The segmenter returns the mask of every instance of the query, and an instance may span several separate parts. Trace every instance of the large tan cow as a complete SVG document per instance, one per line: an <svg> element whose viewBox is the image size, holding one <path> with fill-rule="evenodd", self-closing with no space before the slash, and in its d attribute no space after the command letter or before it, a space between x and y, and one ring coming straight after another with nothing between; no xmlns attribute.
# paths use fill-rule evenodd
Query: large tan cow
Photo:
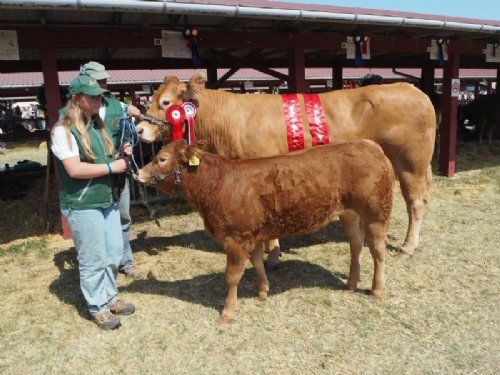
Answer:
<svg viewBox="0 0 500 375"><path fill-rule="evenodd" d="M347 141L366 138L378 143L389 158L397 175L407 207L409 222L406 238L401 248L403 255L412 255L419 242L419 233L425 208L430 198L431 169L430 162L433 154L436 123L434 108L428 96L410 84L394 83L395 84L367 86L355 89L333 91L319 94L322 103L331 141ZM198 139L204 139L217 148L219 153L232 159L260 157L287 153L288 149L283 105L281 96L268 94L243 95L204 88L205 78L195 74L186 85L175 77L166 77L163 83L155 93L147 114L159 119L164 119L166 109L173 104L179 104L183 101L193 101L198 107L195 130ZM157 126L142 121L138 126L142 140L149 142L163 138ZM302 96L299 95L304 128L305 148L311 147L311 138Z"/></svg>
<svg viewBox="0 0 500 375"><path fill-rule="evenodd" d="M351 264L347 287L351 290L356 290L360 274L360 257L365 237L374 261L372 292L375 297L380 297L384 288L384 256L393 195L394 174L390 163L377 143L367 140L325 145L297 153L257 159L231 160L219 155L204 152L195 144L188 147L185 140L179 140L163 147L153 161L139 171L139 180L169 194L181 194L189 204L198 210L203 219L205 228L214 239L223 246L227 257L226 280L229 287L221 318L222 323L228 322L235 317L238 284L244 272L245 262L249 257L257 272L260 298L265 299L269 290L269 285L263 263L263 243L268 240L288 235L311 232L320 229L338 215L350 242Z"/></svg>

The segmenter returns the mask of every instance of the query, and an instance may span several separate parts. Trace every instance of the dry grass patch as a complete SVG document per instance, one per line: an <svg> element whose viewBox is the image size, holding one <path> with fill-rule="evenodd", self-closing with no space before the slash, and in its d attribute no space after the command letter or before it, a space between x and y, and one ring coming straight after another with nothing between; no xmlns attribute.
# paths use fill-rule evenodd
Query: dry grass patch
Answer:
<svg viewBox="0 0 500 375"><path fill-rule="evenodd" d="M47 161L47 145L46 141L39 139L27 139L29 140L15 141L7 141L7 148L4 154L0 154L0 167L4 168L5 163L11 166L15 165L18 161L27 160L36 161L46 166Z"/></svg>
<svg viewBox="0 0 500 375"><path fill-rule="evenodd" d="M392 373L462 373L493 374L499 371L499 251L498 217L500 162L499 143L492 146L460 145L458 165L462 168L454 178L434 177L433 197L422 228L421 246L413 259L405 261L387 255L387 291L384 299L378 303L368 300L365 293L370 288L373 266L368 249L363 252L361 291L353 294L344 290L349 264L349 248L337 222L314 234L287 238L282 241L285 251L280 269L269 274L271 289L268 301L257 301L256 275L249 263L239 289L239 306L236 323L221 327L216 321L225 295L224 277L225 257L216 243L205 234L201 218L183 204L175 201L157 207L158 227L143 208L134 208L133 242L137 266L148 273L143 280L130 281L120 275L118 281L121 295L138 306L136 314L123 318L123 328L114 332L104 332L83 318L84 306L78 285L75 252L70 241L63 241L59 235L35 235L2 242L0 259L2 312L0 316L0 372L8 374L49 372L148 373L257 373L270 374L337 373L341 374ZM389 254L400 245L405 235L407 219L406 210L400 194L396 194L390 232ZM18 215L25 215L28 209L17 208ZM478 155L486 160L480 163Z"/></svg>

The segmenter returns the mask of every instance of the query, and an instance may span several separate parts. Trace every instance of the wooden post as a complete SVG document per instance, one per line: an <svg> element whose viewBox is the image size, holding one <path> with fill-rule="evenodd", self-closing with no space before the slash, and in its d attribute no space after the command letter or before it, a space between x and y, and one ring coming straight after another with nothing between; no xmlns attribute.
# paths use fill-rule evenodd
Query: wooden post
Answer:
<svg viewBox="0 0 500 375"><path fill-rule="evenodd" d="M300 48L297 48L290 51L289 60L289 81L288 79L289 92L295 93L299 93L306 92L308 87L306 82L305 75L305 58L304 49Z"/></svg>
<svg viewBox="0 0 500 375"><path fill-rule="evenodd" d="M500 94L499 90L500 78L500 67L497 67L497 74L496 81L495 92L496 94Z"/></svg>
<svg viewBox="0 0 500 375"><path fill-rule="evenodd" d="M207 69L207 87L210 88L214 88L216 84L218 79L217 74L217 69L214 65L210 65Z"/></svg>
<svg viewBox="0 0 500 375"><path fill-rule="evenodd" d="M138 102L137 103L137 98L135 92L136 91L132 89L128 91L130 92L129 93L131 98L131 102L133 106L137 106Z"/></svg>
<svg viewBox="0 0 500 375"><path fill-rule="evenodd" d="M440 144L439 169L441 173L448 177L453 177L455 172L456 143L457 131L457 118L458 96L452 96L452 79L458 79L459 75L460 55L456 48L455 49L452 40L450 44L448 60L445 65L443 75L443 87L442 102L441 106L442 110L442 121L440 129Z"/></svg>
<svg viewBox="0 0 500 375"><path fill-rule="evenodd" d="M58 121L59 116L58 112L62 105L60 95L58 73L55 47L54 46L47 27L43 27L44 35L40 39L40 45L41 61L47 110L46 111L46 118L47 130L50 130L54 124ZM63 237L67 239L71 238L71 232L65 219L61 214L61 225L63 233ZM60 182L56 167L55 170L56 181L60 184ZM49 153L48 159L48 163L50 163L51 158ZM49 141L47 145L51 145Z"/></svg>
<svg viewBox="0 0 500 375"><path fill-rule="evenodd" d="M50 130L52 126L56 123L59 117L58 112L62 105L60 96L56 53L54 46L48 32L47 27L45 27L45 33L44 37L40 38L40 44L41 62L43 75L45 96L47 105L46 118L47 129Z"/></svg>
<svg viewBox="0 0 500 375"><path fill-rule="evenodd" d="M431 62L430 61L426 63L426 65L422 68L422 72L420 82L420 89L424 92L430 97L431 97L431 99L434 94L434 88L435 70Z"/></svg>
<svg viewBox="0 0 500 375"><path fill-rule="evenodd" d="M342 64L338 61L337 60L334 64L332 71L332 87L334 90L343 89L343 83L342 85L343 79L343 68Z"/></svg>

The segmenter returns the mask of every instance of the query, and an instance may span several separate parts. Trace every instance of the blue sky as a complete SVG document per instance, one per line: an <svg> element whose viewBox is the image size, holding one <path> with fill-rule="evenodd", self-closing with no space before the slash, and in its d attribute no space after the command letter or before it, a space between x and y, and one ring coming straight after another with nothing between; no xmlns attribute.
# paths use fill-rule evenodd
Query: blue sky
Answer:
<svg viewBox="0 0 500 375"><path fill-rule="evenodd" d="M281 1L300 3L310 3L317 4L380 9L421 13L444 15L459 17L484 19L500 21L500 0L283 0Z"/></svg>

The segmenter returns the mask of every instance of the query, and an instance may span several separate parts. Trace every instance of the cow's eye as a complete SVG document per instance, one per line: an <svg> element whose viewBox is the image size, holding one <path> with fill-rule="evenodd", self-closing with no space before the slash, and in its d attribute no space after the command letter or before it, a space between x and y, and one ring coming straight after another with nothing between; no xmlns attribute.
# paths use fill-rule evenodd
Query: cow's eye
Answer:
<svg viewBox="0 0 500 375"><path fill-rule="evenodd" d="M158 159L160 163L163 163L167 161L167 159L165 158L160 157L159 159Z"/></svg>
<svg viewBox="0 0 500 375"><path fill-rule="evenodd" d="M170 101L166 100L165 100L161 103L165 106L166 106L170 105Z"/></svg>

